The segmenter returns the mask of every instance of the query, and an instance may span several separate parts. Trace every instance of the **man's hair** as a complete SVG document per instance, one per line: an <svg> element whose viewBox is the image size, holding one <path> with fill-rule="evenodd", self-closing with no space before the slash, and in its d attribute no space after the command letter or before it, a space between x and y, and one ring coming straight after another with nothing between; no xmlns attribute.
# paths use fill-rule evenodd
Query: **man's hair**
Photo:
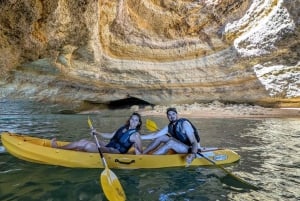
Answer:
<svg viewBox="0 0 300 201"><path fill-rule="evenodd" d="M168 116L168 112L172 111L176 113L177 115L177 111L176 108L172 107L171 107L167 109L166 113Z"/></svg>

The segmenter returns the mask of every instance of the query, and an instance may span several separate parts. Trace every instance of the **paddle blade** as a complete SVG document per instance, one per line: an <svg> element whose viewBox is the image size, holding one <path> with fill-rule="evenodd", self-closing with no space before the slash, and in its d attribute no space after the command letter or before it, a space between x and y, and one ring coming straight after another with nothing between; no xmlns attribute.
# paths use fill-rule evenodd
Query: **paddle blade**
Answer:
<svg viewBox="0 0 300 201"><path fill-rule="evenodd" d="M154 132L154 131L158 131L160 129L156 126L158 125L153 121L149 119L147 119L146 122L146 127L149 131Z"/></svg>
<svg viewBox="0 0 300 201"><path fill-rule="evenodd" d="M110 169L106 168L105 168L103 172L101 173L100 180L102 187L104 193L106 197L109 201L124 201L126 200L126 196L122 187L117 177Z"/></svg>
<svg viewBox="0 0 300 201"><path fill-rule="evenodd" d="M259 190L260 188L238 177L234 175L230 172L220 165L216 164L216 162L202 154L201 152L196 153L201 156L210 162L216 167L220 168L222 170L227 174L222 181L225 183L225 181L229 181L229 180L225 178L231 178L231 181L234 181L234 185L233 185L228 182L226 182L227 185L242 188L246 188L250 189Z"/></svg>
<svg viewBox="0 0 300 201"><path fill-rule="evenodd" d="M220 165L216 165L220 168L225 172L227 173L226 176L221 179L222 182L230 186L232 186L238 188L248 189L259 190L260 188L240 178L230 172L221 166Z"/></svg>
<svg viewBox="0 0 300 201"><path fill-rule="evenodd" d="M88 116L88 124L91 130L92 128L93 130L93 126L90 118Z"/></svg>

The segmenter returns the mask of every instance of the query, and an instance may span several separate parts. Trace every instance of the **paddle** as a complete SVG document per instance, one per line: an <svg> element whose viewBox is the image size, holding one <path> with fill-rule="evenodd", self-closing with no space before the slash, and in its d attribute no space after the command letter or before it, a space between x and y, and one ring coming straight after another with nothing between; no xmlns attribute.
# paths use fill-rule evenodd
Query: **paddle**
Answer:
<svg viewBox="0 0 300 201"><path fill-rule="evenodd" d="M100 148L100 145L97 137L95 133L94 132L92 133L96 142L98 149L103 165L105 168L101 174L100 178L99 179L102 186L103 191L107 199L111 201L124 201L126 200L126 196L122 187L117 177L109 168L107 164L103 154ZM91 121L89 117L88 118L88 122L89 126L92 130L94 129Z"/></svg>
<svg viewBox="0 0 300 201"><path fill-rule="evenodd" d="M214 165L215 166L219 168L229 175L231 179L233 179L237 185L231 184L233 186L240 188L247 188L255 190L257 190L260 188L252 184L234 175L230 172L224 168L220 165L216 164L217 163L204 155L199 151L198 150L197 154L204 158ZM158 126L157 125L154 121L147 119L146 122L146 127L149 131L154 132L159 130Z"/></svg>

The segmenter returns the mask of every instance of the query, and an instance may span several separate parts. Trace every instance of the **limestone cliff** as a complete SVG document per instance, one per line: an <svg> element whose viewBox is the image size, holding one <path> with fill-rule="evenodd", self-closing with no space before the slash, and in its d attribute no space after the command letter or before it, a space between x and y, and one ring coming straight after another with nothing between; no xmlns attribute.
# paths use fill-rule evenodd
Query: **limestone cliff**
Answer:
<svg viewBox="0 0 300 201"><path fill-rule="evenodd" d="M299 0L292 1L284 0L125 0L8 0L0 2L0 98L23 98L54 103L69 103L75 109L86 102L107 104L113 101L134 98L153 104L173 104L217 101L226 102L251 103L272 106L281 106L300 107L300 54L299 35L300 31Z"/></svg>

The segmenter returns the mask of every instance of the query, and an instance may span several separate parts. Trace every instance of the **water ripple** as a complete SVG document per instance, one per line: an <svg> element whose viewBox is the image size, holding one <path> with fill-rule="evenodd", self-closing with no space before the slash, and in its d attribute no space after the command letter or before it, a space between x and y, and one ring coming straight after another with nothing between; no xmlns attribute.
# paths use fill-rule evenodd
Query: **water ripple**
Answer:
<svg viewBox="0 0 300 201"><path fill-rule="evenodd" d="M155 169L151 170L114 170L125 190L128 200L145 201L151 200L186 201L225 201L230 200L235 201L270 200L274 201L285 200L294 201L299 200L300 196L298 188L300 179L300 159L299 155L300 149L300 119L199 119L191 119L201 133L201 142L203 146L213 146L226 147L238 152L241 156L240 162L224 167L229 171L241 178L263 188L258 191L240 189L228 186L224 181L225 174L221 169L212 167ZM35 164L20 160L7 153L0 153L0 200L6 201L11 200L51 200L55 201L82 200L106 200L98 180L102 170L92 169L75 169ZM56 137L60 139L71 141L88 137L90 132L86 121L87 115L63 115L53 114L43 105L21 102L0 101L0 131L7 131L49 138ZM116 125L122 125L126 119L124 115L120 117L118 111L108 112L104 114L96 114L91 116L97 129L104 131L114 131ZM152 117L161 127L168 122L166 118Z"/></svg>

